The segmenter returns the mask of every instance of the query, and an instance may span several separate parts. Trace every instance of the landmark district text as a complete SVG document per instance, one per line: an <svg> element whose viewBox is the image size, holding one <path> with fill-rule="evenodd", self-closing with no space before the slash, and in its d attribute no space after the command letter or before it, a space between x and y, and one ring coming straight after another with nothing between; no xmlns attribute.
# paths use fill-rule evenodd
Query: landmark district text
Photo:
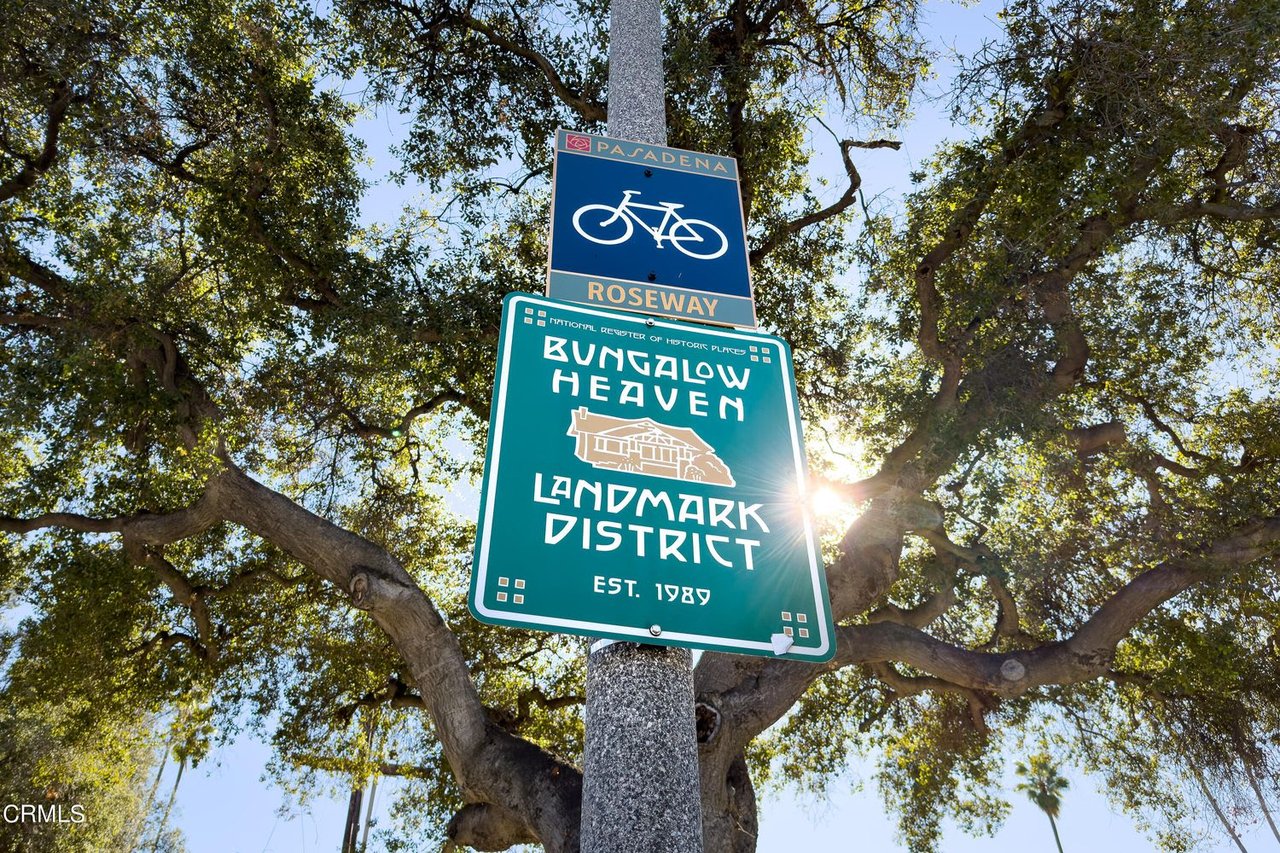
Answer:
<svg viewBox="0 0 1280 853"><path fill-rule="evenodd" d="M546 511L543 543L554 546L566 541L586 551L611 552L624 547L637 558L654 558L695 565L716 564L728 568L754 570L754 553L762 541L743 534L768 534L771 529L760 513L764 505L729 499L714 498L618 484L584 480L556 475L545 479L542 473L534 473L533 502L602 516ZM681 528L659 526L662 522L687 526ZM690 531L688 524L704 528ZM616 520L631 517L635 522Z"/></svg>

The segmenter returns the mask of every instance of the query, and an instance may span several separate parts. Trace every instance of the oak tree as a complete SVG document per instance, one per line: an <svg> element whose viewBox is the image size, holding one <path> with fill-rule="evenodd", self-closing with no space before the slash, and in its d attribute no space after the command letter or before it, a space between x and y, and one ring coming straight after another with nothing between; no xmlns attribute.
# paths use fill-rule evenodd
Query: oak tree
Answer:
<svg viewBox="0 0 1280 853"><path fill-rule="evenodd" d="M1185 779L1265 812L1280 774L1280 397L1277 393L1280 5L1272 0L1012 0L1001 14L1002 36L964 60L948 94L960 140L937 149L900 205L876 201L875 168L894 153L930 57L914 1L670 0L665 7L670 144L739 158L759 318L794 349L813 472L854 509L824 548L839 645L829 666L705 653L695 671L706 850L754 850L759 782L822 787L857 753L880 757L880 783L910 849L936 850L943 816L974 832L992 831L1008 808L1000 777L1003 745L1034 736L1093 773L1172 850L1191 842L1180 812ZM303 791L316 779L410 778L389 847L455 842L492 851L531 841L555 852L578 849L583 661L577 639L476 625L463 606L473 530L455 490L474 485L485 434L501 296L542 287L551 135L556 126L602 131L607 114L607 7L596 0L342 0L318 10L292 0L193 0L178 7L96 0L31 0L0 6L0 575L25 616L7 640L6 691L68 696L89 717L148 719L189 708L191 755L253 727L276 744L275 773ZM409 121L399 169L429 196L394 222L367 215L360 109L390 109ZM835 179L814 174L820 152L840 158Z"/></svg>

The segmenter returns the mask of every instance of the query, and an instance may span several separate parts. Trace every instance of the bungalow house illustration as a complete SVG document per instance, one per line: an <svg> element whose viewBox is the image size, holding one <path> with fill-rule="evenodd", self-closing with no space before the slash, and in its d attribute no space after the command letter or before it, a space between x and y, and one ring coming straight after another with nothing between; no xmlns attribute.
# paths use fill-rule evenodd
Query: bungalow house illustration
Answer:
<svg viewBox="0 0 1280 853"><path fill-rule="evenodd" d="M576 438L575 455L594 467L618 470L687 481L733 486L735 482L727 465L713 453L713 448L700 438L694 430L665 425L648 418L627 419L592 413L586 407L578 407L572 414L568 435Z"/></svg>

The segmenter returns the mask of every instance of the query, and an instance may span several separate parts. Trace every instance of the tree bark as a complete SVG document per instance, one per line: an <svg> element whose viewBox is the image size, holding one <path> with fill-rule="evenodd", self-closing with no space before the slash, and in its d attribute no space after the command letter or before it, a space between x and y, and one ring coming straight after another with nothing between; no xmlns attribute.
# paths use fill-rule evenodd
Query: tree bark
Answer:
<svg viewBox="0 0 1280 853"><path fill-rule="evenodd" d="M195 534L222 521L234 522L276 546L348 594L352 605L367 612L395 644L421 693L448 761L467 801L497 807L483 814L501 815L509 836L523 840L534 836L552 853L578 850L581 778L576 768L493 724L480 701L458 641L427 596L397 560L379 546L328 521L260 483L224 459L226 469L210 481L204 496L193 507L163 516L144 516L110 524L122 532L127 543L160 546Z"/></svg>

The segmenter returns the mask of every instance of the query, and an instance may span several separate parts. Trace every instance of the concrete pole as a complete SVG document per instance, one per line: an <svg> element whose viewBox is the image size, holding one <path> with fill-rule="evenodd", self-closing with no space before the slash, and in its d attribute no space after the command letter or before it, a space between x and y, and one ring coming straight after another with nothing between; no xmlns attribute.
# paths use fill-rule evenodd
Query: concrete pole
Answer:
<svg viewBox="0 0 1280 853"><path fill-rule="evenodd" d="M702 853L702 828L691 654L689 650L604 640L593 643L588 656L582 828L582 850L586 853ZM610 55L608 135L662 146L666 140L661 10L659 0L612 0L610 10Z"/></svg>
<svg viewBox="0 0 1280 853"><path fill-rule="evenodd" d="M612 0L610 8L609 84L608 99L608 132L611 136L665 146L667 140L662 49L663 34L659 0Z"/></svg>

